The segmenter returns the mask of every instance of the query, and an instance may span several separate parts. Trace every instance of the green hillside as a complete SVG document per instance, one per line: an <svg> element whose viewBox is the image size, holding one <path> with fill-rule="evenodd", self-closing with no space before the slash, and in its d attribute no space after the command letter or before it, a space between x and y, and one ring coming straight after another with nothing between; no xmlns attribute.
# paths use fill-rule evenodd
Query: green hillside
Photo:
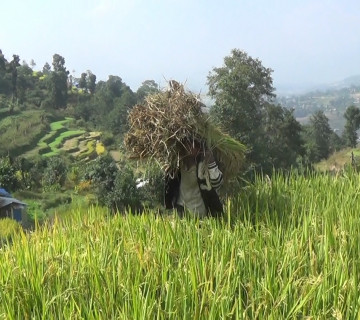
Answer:
<svg viewBox="0 0 360 320"><path fill-rule="evenodd" d="M352 105L360 108L360 86L349 83L345 86L344 82L345 87L339 88L337 87L308 92L303 94L282 96L277 96L277 101L284 106L290 109L294 109L294 113L298 121L304 124L308 123L310 117L316 110L323 110L326 116L328 117L330 125L332 129L342 131L345 124L345 120L343 116L347 107Z"/></svg>
<svg viewBox="0 0 360 320"><path fill-rule="evenodd" d="M0 132L2 133L0 137L1 144L0 149L0 155L20 155L26 158L32 158L40 155L47 157L58 155L62 153L66 155L71 155L83 159L87 157L92 157L104 153L104 150L100 151L95 149L102 132L89 132L84 129L75 129L74 124L74 119L68 117L64 119L51 122L44 122L45 112L27 111L23 111L0 120ZM72 140L72 147L69 149L69 144L65 145L67 140Z"/></svg>
<svg viewBox="0 0 360 320"><path fill-rule="evenodd" d="M0 109L0 157L9 154L14 156L23 154L25 152L35 147L41 137L45 135L48 128L48 124L45 118L46 116L46 112L38 110L28 110L15 112L14 114L8 114L7 110L3 109Z"/></svg>

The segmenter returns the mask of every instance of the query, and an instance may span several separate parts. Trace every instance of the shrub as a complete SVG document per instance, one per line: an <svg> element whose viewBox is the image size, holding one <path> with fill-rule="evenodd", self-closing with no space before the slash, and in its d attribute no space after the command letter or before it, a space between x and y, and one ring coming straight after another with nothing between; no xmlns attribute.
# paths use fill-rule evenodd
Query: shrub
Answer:
<svg viewBox="0 0 360 320"><path fill-rule="evenodd" d="M105 194L104 201L106 206L114 211L118 210L122 211L130 208L132 212L136 212L140 210L141 204L140 197L140 193L136 186L136 183L133 171L128 165L123 165L121 169L117 172L116 177L114 183L114 188L109 193Z"/></svg>
<svg viewBox="0 0 360 320"><path fill-rule="evenodd" d="M115 142L113 134L109 133L104 133L102 134L100 139L104 146L107 147L113 145Z"/></svg>
<svg viewBox="0 0 360 320"><path fill-rule="evenodd" d="M158 164L151 162L146 165L144 173L141 179L147 182L139 189L144 206L150 208L155 208L163 205L164 190L165 186L164 185L164 173Z"/></svg>
<svg viewBox="0 0 360 320"><path fill-rule="evenodd" d="M97 155L100 155L104 153L105 152L105 148L102 142L97 142L96 145L96 151Z"/></svg>
<svg viewBox="0 0 360 320"><path fill-rule="evenodd" d="M88 180L84 181L81 181L76 187L76 191L81 192L85 191L89 191L91 188L91 182Z"/></svg>
<svg viewBox="0 0 360 320"><path fill-rule="evenodd" d="M47 210L51 208L55 208L61 205L67 204L71 203L72 200L70 196L66 195L62 195L56 194L53 196L51 196L42 202L42 206L40 207L44 210Z"/></svg>
<svg viewBox="0 0 360 320"><path fill-rule="evenodd" d="M42 178L43 184L44 189L48 191L50 190L54 191L60 189L60 187L64 184L66 177L67 167L63 159L59 157L50 157L47 162L47 166L45 170Z"/></svg>
<svg viewBox="0 0 360 320"><path fill-rule="evenodd" d="M137 211L140 207L140 194L136 187L136 183L133 170L125 163L120 164L120 171L118 168L114 160L109 156L100 156L95 161L91 162L86 170L84 177L84 180L91 181L95 193L101 205L104 205L109 208L114 212L118 210L121 211L129 207L133 210Z"/></svg>

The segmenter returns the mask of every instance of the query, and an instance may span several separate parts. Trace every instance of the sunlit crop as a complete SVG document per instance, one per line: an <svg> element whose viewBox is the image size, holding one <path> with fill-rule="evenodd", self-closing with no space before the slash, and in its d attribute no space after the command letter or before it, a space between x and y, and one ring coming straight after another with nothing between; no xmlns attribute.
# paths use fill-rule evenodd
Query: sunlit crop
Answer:
<svg viewBox="0 0 360 320"><path fill-rule="evenodd" d="M306 177L293 174L265 179L259 178L256 183L245 188L237 198L226 201L226 211L224 220L207 219L200 221L191 218L181 219L174 216L161 216L152 212L141 215L108 215L104 209L94 207L85 212L75 208L64 218L59 218L29 234L21 233L0 250L0 318L9 319L357 319L359 313L360 247L360 175L351 173L336 176L314 175Z"/></svg>

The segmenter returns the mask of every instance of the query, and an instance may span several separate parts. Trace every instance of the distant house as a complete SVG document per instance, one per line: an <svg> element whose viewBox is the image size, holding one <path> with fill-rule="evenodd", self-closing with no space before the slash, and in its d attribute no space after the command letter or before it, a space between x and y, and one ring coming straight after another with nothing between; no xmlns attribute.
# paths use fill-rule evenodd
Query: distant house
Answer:
<svg viewBox="0 0 360 320"><path fill-rule="evenodd" d="M6 218L6 217L14 219L20 223L23 224L26 222L27 218L26 208L26 204L12 197L10 193L8 193L5 189L1 188L0 189L0 219L2 218Z"/></svg>

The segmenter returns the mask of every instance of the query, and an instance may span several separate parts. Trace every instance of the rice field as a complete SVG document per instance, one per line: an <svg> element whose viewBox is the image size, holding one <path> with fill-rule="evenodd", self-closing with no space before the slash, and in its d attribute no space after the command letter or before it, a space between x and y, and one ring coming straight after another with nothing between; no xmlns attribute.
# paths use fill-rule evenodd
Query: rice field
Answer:
<svg viewBox="0 0 360 320"><path fill-rule="evenodd" d="M201 221L189 218L180 219L173 215L162 216L150 211L142 215L120 214L111 217L101 208L93 207L86 211L75 208L64 217L55 219L51 225L39 226L31 234L20 233L13 238L12 244L0 248L0 319L358 319L360 304L360 218L360 175L350 172L335 176L313 174L305 177L293 173L287 176L276 175L271 179L259 177L255 183L246 187L237 197L225 202L226 212L223 220L206 219Z"/></svg>

